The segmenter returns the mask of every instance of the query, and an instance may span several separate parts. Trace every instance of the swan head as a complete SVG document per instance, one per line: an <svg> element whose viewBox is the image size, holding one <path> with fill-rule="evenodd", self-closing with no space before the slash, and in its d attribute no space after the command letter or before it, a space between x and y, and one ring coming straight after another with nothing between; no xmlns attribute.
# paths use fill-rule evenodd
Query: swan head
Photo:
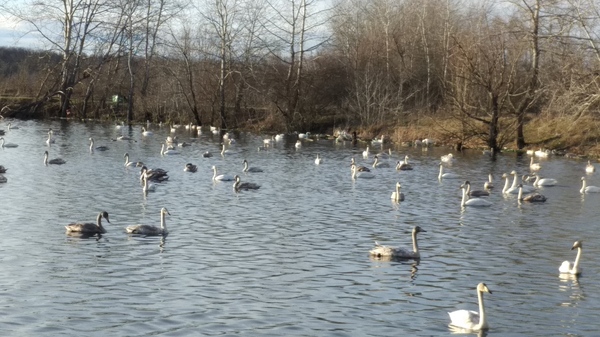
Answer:
<svg viewBox="0 0 600 337"><path fill-rule="evenodd" d="M128 152L127 154L126 152L124 155L124 158L128 158L129 156Z"/></svg>
<svg viewBox="0 0 600 337"><path fill-rule="evenodd" d="M419 226L415 226L413 229L413 233L418 234L416 233L426 232L427 232L427 231L423 229Z"/></svg>
<svg viewBox="0 0 600 337"><path fill-rule="evenodd" d="M582 248L582 240L578 240L576 241L575 241L571 249L572 250L579 248Z"/></svg>
<svg viewBox="0 0 600 337"><path fill-rule="evenodd" d="M517 175L517 172L514 170L509 173L512 175Z"/></svg>
<svg viewBox="0 0 600 337"><path fill-rule="evenodd" d="M109 218L109 216L107 212L105 211L104 211L100 213L101 217L105 218L108 223L110 223Z"/></svg>
<svg viewBox="0 0 600 337"><path fill-rule="evenodd" d="M581 177L581 181L585 181L586 180L585 177Z"/></svg>
<svg viewBox="0 0 600 337"><path fill-rule="evenodd" d="M486 284L482 282L478 284L477 289L478 292L486 292L492 294L492 291L488 288Z"/></svg>
<svg viewBox="0 0 600 337"><path fill-rule="evenodd" d="M167 208L165 207L164 206L161 210L161 215L165 215L166 214L171 215Z"/></svg>

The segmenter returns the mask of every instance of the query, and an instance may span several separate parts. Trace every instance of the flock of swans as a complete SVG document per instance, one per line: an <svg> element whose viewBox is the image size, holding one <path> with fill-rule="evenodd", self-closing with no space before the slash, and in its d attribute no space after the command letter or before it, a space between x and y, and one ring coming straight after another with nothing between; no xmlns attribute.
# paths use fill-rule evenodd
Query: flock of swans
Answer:
<svg viewBox="0 0 600 337"><path fill-rule="evenodd" d="M524 177L523 180L531 178L533 185L523 185L516 171L501 175L505 182L501 194L517 194L518 202L546 202L548 198L535 191L539 187L557 186L558 180L550 178L542 178L537 172L543 167L532 158L528 167L533 171L531 177ZM489 325L485 311L483 293L493 293L484 282L476 285L479 311L460 310L449 312L450 327L466 331L479 331L488 329ZM428 232L419 226L412 228L412 249L386 246L375 242L375 247L368 251L370 255L377 258L412 259L421 259L421 254L418 243L418 234ZM488 207L493 204L485 198L490 195L490 190L494 188L491 173L482 190L473 190L470 181L465 181L459 186L462 192L461 207ZM132 162L128 153L124 153L125 167L140 167L140 182L144 193L156 190L156 184L169 179L167 172L159 168L149 169L141 162ZM102 223L103 219L110 223L108 211L98 213L95 223L78 222L67 224L65 228L67 233L74 233L90 236L104 234L106 230ZM172 215L164 206L160 211L160 226L144 225L140 224L125 227L125 233L149 236L167 235L166 215ZM371 169L391 167L387 162L380 161L380 157L390 157L391 150L387 154L383 153L373 156L372 168L358 164L353 157L350 166L352 179L371 179L375 177ZM245 190L258 190L260 185L249 182L242 182L240 176L223 173L219 173L216 166L212 166L213 174L212 181L233 181L233 190L237 192ZM580 264L582 249L582 240L577 240L570 249L578 249L574 262L564 261L558 269L560 274L580 275L582 271ZM438 180L459 179L460 175L444 171L445 165L451 164L457 160L452 153L440 157ZM173 147L174 139L172 138L161 144L160 154L166 156L179 154L177 147ZM393 202L403 202L406 196L401 191L402 184L398 181L390 197ZM600 187L586 185L586 177L581 177L582 185L579 193L600 193ZM413 165L409 163L409 158L406 154L403 160L396 163L395 169L399 171L413 170ZM44 165L61 165L67 162L60 158L49 159L49 152L44 151ZM263 172L262 168L250 166L247 160L243 160L243 172ZM96 146L92 137L90 137L89 152L110 150L107 146ZM274 136L263 141L264 146L268 147L281 140L280 135ZM197 166L188 162L183 170L192 173L197 171ZM5 143L4 138L0 136L0 147L18 147L13 143ZM589 173L595 172L595 168L589 160L584 170ZM51 129L48 133L47 145L56 142ZM371 158L370 148L368 145L362 154L365 159ZM323 159L318 153L314 161L315 165L321 165ZM144 127L141 134L146 137L154 135ZM296 149L302 147L302 142L299 138L295 145ZM5 173L7 169L0 165L0 174ZM222 156L228 151L223 143ZM209 157L213 155L206 151L202 157ZM540 152L539 156L546 156L546 152ZM383 137L375 142L383 142ZM509 176L513 176L511 184Z"/></svg>

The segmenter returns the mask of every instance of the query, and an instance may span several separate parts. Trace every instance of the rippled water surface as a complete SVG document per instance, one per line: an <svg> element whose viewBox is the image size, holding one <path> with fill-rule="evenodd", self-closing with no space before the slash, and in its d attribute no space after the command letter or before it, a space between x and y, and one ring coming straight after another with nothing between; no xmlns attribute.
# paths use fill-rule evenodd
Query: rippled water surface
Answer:
<svg viewBox="0 0 600 337"><path fill-rule="evenodd" d="M598 221L600 213L600 195L579 193L585 162L555 157L540 159L542 175L558 179L559 185L539 190L550 199L544 204L518 204L514 195L503 197L501 174L516 169L521 175L529 172L529 157L503 153L496 162L476 151L456 155L456 162L445 170L461 175L461 179L437 181L439 158L449 150L392 147L391 168L374 169L375 179L352 181L349 164L352 157L365 166L373 162L361 156L366 145L337 144L328 140L304 141L301 149L296 149L293 134L267 151L256 151L267 135L240 134L230 153L220 156L220 138L209 133L193 137L181 127L178 138L193 145L181 149L181 155L160 157L158 150L170 130L154 127L152 137L142 137L139 127L127 132L135 141L110 141L122 133L113 126L62 122L12 121L21 128L8 131L4 138L20 147L0 149L0 164L7 167L8 184L0 184L0 266L0 332L5 336L181 336L196 335L295 336L450 336L448 311L459 309L477 310L476 284L484 281L494 294L485 294L490 336L588 336L597 334L600 311L600 265ZM420 234L421 262L372 260L368 254L375 241L388 245L411 247L410 231L417 224L428 232ZM489 172L494 176L496 186L489 199L494 205L486 209L460 208L460 183L468 178L480 190ZM157 186L157 191L144 196L140 187L138 168L124 168L124 152L154 168L168 169L170 180ZM64 225L76 221L94 222L97 214L105 209L111 216L105 236L85 239L65 235ZM139 223L159 225L161 207L168 207L167 223L171 232L166 238L127 236L123 227ZM576 239L584 239L583 274L580 278L559 278L558 267L564 259L573 260L576 252L569 249ZM261 185L260 190L235 193L230 182L213 183L211 167L215 164L221 173L240 174L243 180ZM407 153L415 170L397 172L392 165ZM391 202L390 195L399 180L407 200L399 204ZM43 152L48 149L51 158L62 157L68 164L43 166ZM90 153L88 139L91 135L97 144L109 146L109 151ZM265 172L243 174L243 158ZM49 147L44 144L49 126L55 130L57 142ZM589 185L600 185L599 173L587 175ZM188 161L199 166L198 173L182 171ZM323 157L323 165L314 165L317 152ZM201 157L206 150L216 154L211 158ZM372 154L382 149L375 145Z"/></svg>

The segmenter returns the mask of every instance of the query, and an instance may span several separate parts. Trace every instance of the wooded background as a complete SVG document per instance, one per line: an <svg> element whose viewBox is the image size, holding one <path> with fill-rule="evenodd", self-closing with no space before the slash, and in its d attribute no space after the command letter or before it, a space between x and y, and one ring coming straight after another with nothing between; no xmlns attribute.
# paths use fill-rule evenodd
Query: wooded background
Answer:
<svg viewBox="0 0 600 337"><path fill-rule="evenodd" d="M524 129L542 115L546 121L561 121L545 136L549 139L563 137L572 128L597 140L600 61L600 0L513 0L509 1L411 0L189 0L131 0L8 1L1 9L41 41L35 49L0 48L0 91L4 115L23 118L64 117L107 119L129 123L151 121L184 124L211 124L222 128L255 127L270 131L319 130L382 125L409 126L426 119L439 122L435 125L459 142L476 137L495 150L514 140L518 149L527 146Z"/></svg>

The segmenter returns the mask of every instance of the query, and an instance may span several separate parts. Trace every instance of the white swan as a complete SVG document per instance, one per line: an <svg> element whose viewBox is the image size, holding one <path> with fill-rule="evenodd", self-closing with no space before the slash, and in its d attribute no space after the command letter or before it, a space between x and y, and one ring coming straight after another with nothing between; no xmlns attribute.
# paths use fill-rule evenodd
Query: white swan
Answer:
<svg viewBox="0 0 600 337"><path fill-rule="evenodd" d="M129 154L127 153L124 154L125 162L124 166L127 167L135 166L136 167L141 167L144 165L143 162L137 161L138 162L133 162L129 161Z"/></svg>
<svg viewBox="0 0 600 337"><path fill-rule="evenodd" d="M369 146L367 145L366 149L362 152L363 158L367 159L369 156Z"/></svg>
<svg viewBox="0 0 600 337"><path fill-rule="evenodd" d="M161 218L161 222L160 227L153 226L149 225L133 225L125 228L127 234L137 234L151 236L165 235L169 233L168 232L165 219L167 214L170 215L169 211L163 207L160 213Z"/></svg>
<svg viewBox="0 0 600 337"><path fill-rule="evenodd" d="M447 154L449 155L442 155L441 157L441 161L447 163L451 163L455 161L455 160L452 153Z"/></svg>
<svg viewBox="0 0 600 337"><path fill-rule="evenodd" d="M49 145L55 143L55 138L53 138L53 133L52 131L48 131L48 140L47 138L46 143L49 147Z"/></svg>
<svg viewBox="0 0 600 337"><path fill-rule="evenodd" d="M90 234L102 234L107 232L102 225L101 220L103 218L107 219L105 220L110 223L108 212L104 211L98 214L96 223L72 223L65 226L67 232L76 232Z"/></svg>
<svg viewBox="0 0 600 337"><path fill-rule="evenodd" d="M244 165L243 172L251 172L255 173L262 172L264 171L260 168L256 167L249 167L248 161L245 159L244 158L243 165Z"/></svg>
<svg viewBox="0 0 600 337"><path fill-rule="evenodd" d="M142 189L144 193L150 192L154 192L156 189L156 185L148 182L148 177L144 174L142 177L143 188Z"/></svg>
<svg viewBox="0 0 600 337"><path fill-rule="evenodd" d="M5 141L3 137L0 137L0 147L3 148L14 148L18 147L18 145L13 143L5 143Z"/></svg>
<svg viewBox="0 0 600 337"><path fill-rule="evenodd" d="M592 161L588 160L585 170L587 173L591 173L595 172L595 166L590 162Z"/></svg>
<svg viewBox="0 0 600 337"><path fill-rule="evenodd" d="M544 202L548 199L543 195L538 193L529 194L523 197L523 193L522 184L518 184L519 189L518 196L517 198L519 202L523 201L528 202Z"/></svg>
<svg viewBox="0 0 600 337"><path fill-rule="evenodd" d="M379 157L380 156L376 155L374 157L374 162L372 166L375 168L388 168L390 167L389 163L383 162L379 162Z"/></svg>
<svg viewBox="0 0 600 337"><path fill-rule="evenodd" d="M12 123L9 122L7 125L7 129L10 130L14 129L18 129L20 128L16 126L12 126Z"/></svg>
<svg viewBox="0 0 600 337"><path fill-rule="evenodd" d="M488 201L481 198L471 198L469 199L467 195L467 186L466 188L464 184L462 186L461 184L462 194L461 207L467 207L465 206L474 207L488 207L492 205L492 203Z"/></svg>
<svg viewBox="0 0 600 337"><path fill-rule="evenodd" d="M44 156L44 164L47 166L49 164L61 165L66 163L66 161L60 158L56 158L49 160L48 158L49 154L48 151L45 151Z"/></svg>
<svg viewBox="0 0 600 337"><path fill-rule="evenodd" d="M297 140L296 144L295 142L295 148L297 148L297 149L302 147L302 142L300 140Z"/></svg>
<svg viewBox="0 0 600 337"><path fill-rule="evenodd" d="M545 158L549 156L550 151L546 150L542 150L540 147L540 149L535 151L534 154L536 156L540 157Z"/></svg>
<svg viewBox="0 0 600 337"><path fill-rule="evenodd" d="M275 137L274 134L271 138L263 139L263 143L265 146L269 146L274 144L275 140Z"/></svg>
<svg viewBox="0 0 600 337"><path fill-rule="evenodd" d="M152 136L153 134L153 132L152 131L148 131L145 127L142 127L142 135L145 136Z"/></svg>
<svg viewBox="0 0 600 337"><path fill-rule="evenodd" d="M488 181L484 183L484 188L487 189L492 189L494 188L492 175L491 172L488 176Z"/></svg>
<svg viewBox="0 0 600 337"><path fill-rule="evenodd" d="M532 157L531 156L530 163L530 169L536 171L541 169L541 164L536 162L534 162L534 158Z"/></svg>
<svg viewBox="0 0 600 337"><path fill-rule="evenodd" d="M580 193L584 194L585 193L600 193L600 187L594 186L587 186L587 183L585 177L583 177L581 178L582 182L582 188L580 189Z"/></svg>
<svg viewBox="0 0 600 337"><path fill-rule="evenodd" d="M161 155L176 155L180 154L180 152L174 149L165 149L165 143L161 144Z"/></svg>
<svg viewBox="0 0 600 337"><path fill-rule="evenodd" d="M101 151L105 151L108 150L108 147L104 146L101 145L101 146L94 147L94 139L91 137L89 138L90 142L90 147L89 145L90 152L93 152L95 150Z"/></svg>
<svg viewBox="0 0 600 337"><path fill-rule="evenodd" d="M283 134L277 134L277 136L276 134L274 138L275 140L276 141L280 141L284 140L285 135Z"/></svg>
<svg viewBox="0 0 600 337"><path fill-rule="evenodd" d="M553 186L557 184L557 180L556 179L548 178L540 178L540 176L536 174L535 177L535 182L534 180L533 186L539 187L542 186Z"/></svg>
<svg viewBox="0 0 600 337"><path fill-rule="evenodd" d="M477 286L477 291L479 307L479 312L466 310L457 310L448 313L451 321L450 324L451 327L470 331L477 331L489 329L489 326L485 312L483 296L483 291L492 294L492 291L487 287L485 283L479 283Z"/></svg>
<svg viewBox="0 0 600 337"><path fill-rule="evenodd" d="M380 138L378 138L374 139L370 142L375 145L379 145L383 144L385 140L385 136L383 135L381 135Z"/></svg>
<svg viewBox="0 0 600 337"><path fill-rule="evenodd" d="M228 149L226 149L226 146L223 142L222 147L221 154L222 156L226 154L232 153L232 151Z"/></svg>
<svg viewBox="0 0 600 337"><path fill-rule="evenodd" d="M505 181L505 185L503 189L503 194L518 194L519 190L518 184L519 184L517 172L513 170L510 174L513 175L513 180L512 184L509 189L508 184L508 180ZM523 185L522 188L524 193L530 193L535 191L535 187L528 185ZM503 177L505 177L504 174Z"/></svg>
<svg viewBox="0 0 600 337"><path fill-rule="evenodd" d="M367 171L358 171L357 166L354 164L351 165L352 175L352 179L362 178L363 179L369 179L374 178L374 176L371 172Z"/></svg>
<svg viewBox="0 0 600 337"><path fill-rule="evenodd" d="M244 182L242 183L240 178L237 174L234 178L235 178L235 182L234 183L233 188L235 192L238 192L242 190L256 190L260 188L260 185L254 184L256 183Z"/></svg>
<svg viewBox="0 0 600 337"><path fill-rule="evenodd" d="M419 226L415 226L412 231L413 251L407 249L401 248L396 248L385 246L375 242L375 247L369 251L370 255L379 258L383 257L413 259L420 259L420 254L417 241L417 234L423 232L427 232Z"/></svg>
<svg viewBox="0 0 600 337"><path fill-rule="evenodd" d="M404 195L401 191L400 193L401 185L398 181L396 184L396 188L394 192L392 192L391 197L392 200L396 202L404 201Z"/></svg>
<svg viewBox="0 0 600 337"><path fill-rule="evenodd" d="M441 162L439 165L440 168L438 178L439 180L446 179L459 179L460 177L459 175L452 173L444 173L443 170L443 165Z"/></svg>
<svg viewBox="0 0 600 337"><path fill-rule="evenodd" d="M217 175L217 170L216 166L212 166L213 172L213 178L211 178L215 181L233 181L234 179L234 177L230 175L226 174Z"/></svg>
<svg viewBox="0 0 600 337"><path fill-rule="evenodd" d="M561 273L565 273L574 275L578 275L581 274L582 270L579 266L582 250L582 240L577 240L573 245L571 249L572 250L576 248L578 249L577 255L575 260L572 264L571 262L567 260L563 262L559 268L559 272Z"/></svg>
<svg viewBox="0 0 600 337"><path fill-rule="evenodd" d="M465 181L464 185L465 184L467 188L466 191L467 195L473 197L489 196L490 195L489 191L485 190L471 190L471 185L469 181Z"/></svg>
<svg viewBox="0 0 600 337"><path fill-rule="evenodd" d="M396 166L396 170L413 170L413 169L412 165L408 163L408 159L409 159L408 155L405 155L404 160L405 161L398 161Z"/></svg>
<svg viewBox="0 0 600 337"><path fill-rule="evenodd" d="M317 152L317 156L314 162L315 162L316 165L320 165L322 163L322 159L318 153Z"/></svg>

